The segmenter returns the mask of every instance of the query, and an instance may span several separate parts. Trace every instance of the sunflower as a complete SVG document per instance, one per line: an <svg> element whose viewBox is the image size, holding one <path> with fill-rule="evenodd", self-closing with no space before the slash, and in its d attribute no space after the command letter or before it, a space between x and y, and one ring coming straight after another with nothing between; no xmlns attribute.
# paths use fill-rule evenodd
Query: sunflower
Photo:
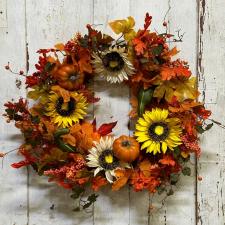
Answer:
<svg viewBox="0 0 225 225"><path fill-rule="evenodd" d="M95 146L90 149L89 152L90 154L87 155L87 161L88 159L87 165L90 167L96 168L94 172L94 176L96 176L101 170L105 171L105 175L107 180L111 183L113 183L113 177L115 177L115 169L119 168L120 167L128 167L128 164L121 164L117 158L115 156L113 150L113 146L114 138L107 136L108 137L102 138L102 136L99 142L94 142Z"/></svg>
<svg viewBox="0 0 225 225"><path fill-rule="evenodd" d="M141 150L146 149L146 152L153 152L154 155L161 152L166 153L167 149L174 150L174 148L182 143L181 140L180 135L182 132L180 125L180 120L177 118L168 118L169 111L168 110L156 108L151 111L147 111L143 114L143 118L139 118L137 122L136 127L135 136L137 137L137 141L142 143Z"/></svg>
<svg viewBox="0 0 225 225"><path fill-rule="evenodd" d="M135 70L132 64L129 60L127 54L126 52L125 54L125 48L117 46L118 47L111 47L106 51L102 52L99 56L97 53L93 53L93 58L94 58L92 62L94 69L95 67L95 72L105 78L108 82L113 83L120 83L124 80L128 80L128 76L130 76L134 74L134 70Z"/></svg>
<svg viewBox="0 0 225 225"><path fill-rule="evenodd" d="M47 111L46 115L52 117L53 122L57 124L58 126L67 127L71 126L75 123L76 123L83 118L86 113L87 104L86 99L82 94L78 94L77 92L67 92L69 96L67 97L69 97L67 101L65 101L65 97L64 97L59 93L61 92L51 91L49 97L49 101L47 107Z"/></svg>

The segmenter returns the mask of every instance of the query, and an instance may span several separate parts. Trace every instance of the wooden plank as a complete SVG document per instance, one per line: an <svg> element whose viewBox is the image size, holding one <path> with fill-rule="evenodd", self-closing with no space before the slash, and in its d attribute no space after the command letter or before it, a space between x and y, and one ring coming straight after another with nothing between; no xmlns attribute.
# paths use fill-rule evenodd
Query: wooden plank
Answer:
<svg viewBox="0 0 225 225"><path fill-rule="evenodd" d="M95 81L94 88L97 96L101 98L100 102L95 106L95 114L98 124L101 124L105 122L118 121L116 129L114 129L114 133L117 137L122 134L130 134L127 127L129 119L128 117L129 107L129 90L126 86L121 84L114 85L107 83L103 81ZM124 188L117 192L112 192L109 186L100 192L100 196L95 204L94 211L94 225L121 224L129 224L129 188ZM129 0L119 1L121 0L94 0L94 24L103 24L103 26L97 27L106 33L112 34L112 32L108 26L108 22L117 19L121 19L126 18L129 14Z"/></svg>
<svg viewBox="0 0 225 225"><path fill-rule="evenodd" d="M225 92L224 85L225 81L224 72L225 68L224 59L225 38L224 21L224 16L225 2L222 0L208 1L210 0L201 0L199 3L199 39L198 62L199 83L203 93L202 98L207 103L207 107L212 110L212 118L225 124L224 114ZM205 133L201 140L202 140L202 145L203 155L198 162L198 175L202 177L202 181L197 181L197 225L207 225L211 224L218 225L224 225L225 217L225 199L224 195L225 183L225 155L224 151L225 135L225 130L215 125L209 132Z"/></svg>
<svg viewBox="0 0 225 225"><path fill-rule="evenodd" d="M5 0L1 0L0 3L0 28L8 27L7 26L7 1Z"/></svg>
<svg viewBox="0 0 225 225"><path fill-rule="evenodd" d="M71 0L63 1L65 0L58 0L54 1L50 0L45 0L39 1L34 0L30 1L27 1L27 36L29 55L30 72L34 71L34 64L36 63L38 56L35 52L40 48L48 48L54 46L55 43L61 42L65 42L74 36L74 34L79 31L83 33L86 32L86 24L92 23L93 8L92 4L92 0L88 0L84 2L80 0L75 1ZM30 224L41 225L46 224L60 224L64 225L85 224L92 224L92 215L84 212L78 213L71 211L74 207L74 202L70 197L70 192L59 187L55 184L48 183L44 177L39 177L31 172L30 177ZM50 209L50 207L55 209Z"/></svg>
<svg viewBox="0 0 225 225"><path fill-rule="evenodd" d="M151 29L152 31L157 30L157 32L162 32L163 30L162 28L163 18L166 13L168 9L168 2L164 0L162 1L153 0L149 1L141 0L138 1L132 0L130 1L131 7L130 14L135 18L136 24L136 29L143 28L145 15L147 11L153 18ZM150 197L148 192L146 191L142 191L144 192L137 193L131 190L130 195L130 224L153 224L151 221L150 214L148 213L150 205ZM157 223L155 224L158 224L158 220Z"/></svg>
<svg viewBox="0 0 225 225"><path fill-rule="evenodd" d="M0 101L0 115L4 114L4 108L3 106L6 101L13 99L18 100L19 96L24 96L24 87L17 89L15 84L17 77L11 74L3 68L9 60L14 70L17 71L26 67L26 52L25 29L25 23L24 19L25 15L25 8L24 1L19 0L15 3L14 1L9 1L6 8L6 0L0 0L0 53L0 88L1 92ZM16 170L9 165L22 159L14 152L4 158L4 167L0 169L0 223L6 225L13 225L11 224L22 225L27 224L28 220L27 215L27 173L26 169ZM1 115L0 120L0 140L1 152L6 152L13 149L18 148L22 141L19 130L15 128L13 124L6 124L5 120Z"/></svg>

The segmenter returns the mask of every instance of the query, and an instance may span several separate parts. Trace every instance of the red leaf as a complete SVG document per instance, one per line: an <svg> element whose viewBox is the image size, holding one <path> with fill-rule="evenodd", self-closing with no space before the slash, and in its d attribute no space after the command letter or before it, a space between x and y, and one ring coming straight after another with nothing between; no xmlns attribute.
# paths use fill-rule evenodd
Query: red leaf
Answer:
<svg viewBox="0 0 225 225"><path fill-rule="evenodd" d="M172 166L176 166L174 165L176 164L172 156L168 155L164 155L163 158L164 159L159 160L160 163L164 165Z"/></svg>
<svg viewBox="0 0 225 225"><path fill-rule="evenodd" d="M145 32L146 31L150 25L152 21L152 16L149 16L149 13L146 13L145 21L144 28Z"/></svg>
<svg viewBox="0 0 225 225"><path fill-rule="evenodd" d="M21 162L11 164L12 167L15 168L20 168L24 166L28 166L28 165L32 164L32 162L28 160L22 160L24 161L19 161Z"/></svg>
<svg viewBox="0 0 225 225"><path fill-rule="evenodd" d="M102 124L97 131L101 136L104 136L112 132L112 129L116 126L117 122L117 121L114 122L106 124Z"/></svg>

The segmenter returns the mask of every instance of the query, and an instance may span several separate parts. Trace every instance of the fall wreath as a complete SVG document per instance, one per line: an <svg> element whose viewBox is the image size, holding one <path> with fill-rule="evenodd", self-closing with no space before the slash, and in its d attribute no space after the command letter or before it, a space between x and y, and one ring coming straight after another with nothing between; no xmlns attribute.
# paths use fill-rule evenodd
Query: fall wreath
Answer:
<svg viewBox="0 0 225 225"><path fill-rule="evenodd" d="M35 66L37 71L30 75L25 75L22 70L18 73L25 78L26 87L28 91L27 98L32 99L33 105L28 104L27 100L21 98L18 102L6 102L5 116L8 122L14 121L16 126L22 133L24 137L24 142L19 148L19 153L25 158L21 161L11 165L15 168L26 166L31 166L39 175L48 176L49 180L67 189L71 189L73 198L80 198L89 186L96 192L104 185L110 184L113 191L117 191L127 184L136 191L146 190L152 193L173 193L173 187L177 182L181 174L190 176L191 170L188 165L192 153L199 157L200 151L198 135L209 129L212 125L205 122L212 113L204 108L204 104L197 100L199 93L196 86L196 78L192 76L188 63L180 59L173 60L172 57L178 53L176 47L170 49L168 42L174 37L167 32L159 34L148 29L153 18L147 13L145 19L144 28L134 31L135 20L131 17L123 20L118 20L108 23L113 31L120 37L116 39L95 29L91 25L87 25L88 33L83 36L79 33L65 44L56 44L54 48L38 50L39 60ZM132 109L129 115L135 125L132 136L123 135L115 138L112 132L116 122L106 124L96 127L96 120L90 121L85 120L89 106L100 100L95 96L90 84L96 75L111 83L126 83L131 91L130 101ZM96 200L97 194L91 194L78 208L86 208ZM12 71L9 63L5 69ZM167 28L166 21L162 24ZM7 153L2 153L3 158Z"/></svg>

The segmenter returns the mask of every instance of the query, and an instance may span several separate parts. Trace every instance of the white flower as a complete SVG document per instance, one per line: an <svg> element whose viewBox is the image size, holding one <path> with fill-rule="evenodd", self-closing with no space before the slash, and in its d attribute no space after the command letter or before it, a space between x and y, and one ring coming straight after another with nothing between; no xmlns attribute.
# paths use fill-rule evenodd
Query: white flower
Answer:
<svg viewBox="0 0 225 225"><path fill-rule="evenodd" d="M94 142L95 146L90 149L89 152L90 154L87 155L87 161L88 159L87 165L90 167L96 168L94 172L94 176L96 176L100 171L104 170L105 172L106 179L111 183L113 183L113 179L115 176L115 169L116 169L122 166L118 159L114 156L112 146L113 146L114 138L109 136L108 136L104 138L101 137L100 141L98 142ZM128 166L126 165L125 165L123 166Z"/></svg>
<svg viewBox="0 0 225 225"><path fill-rule="evenodd" d="M112 83L120 83L124 81L124 80L128 80L128 76L129 76L133 75L135 70L132 64L128 58L127 53L125 53L125 48L123 47L118 46L114 47L110 47L107 51L102 52L98 55L97 53L93 53L93 58L92 63L96 73L100 75L109 82Z"/></svg>

